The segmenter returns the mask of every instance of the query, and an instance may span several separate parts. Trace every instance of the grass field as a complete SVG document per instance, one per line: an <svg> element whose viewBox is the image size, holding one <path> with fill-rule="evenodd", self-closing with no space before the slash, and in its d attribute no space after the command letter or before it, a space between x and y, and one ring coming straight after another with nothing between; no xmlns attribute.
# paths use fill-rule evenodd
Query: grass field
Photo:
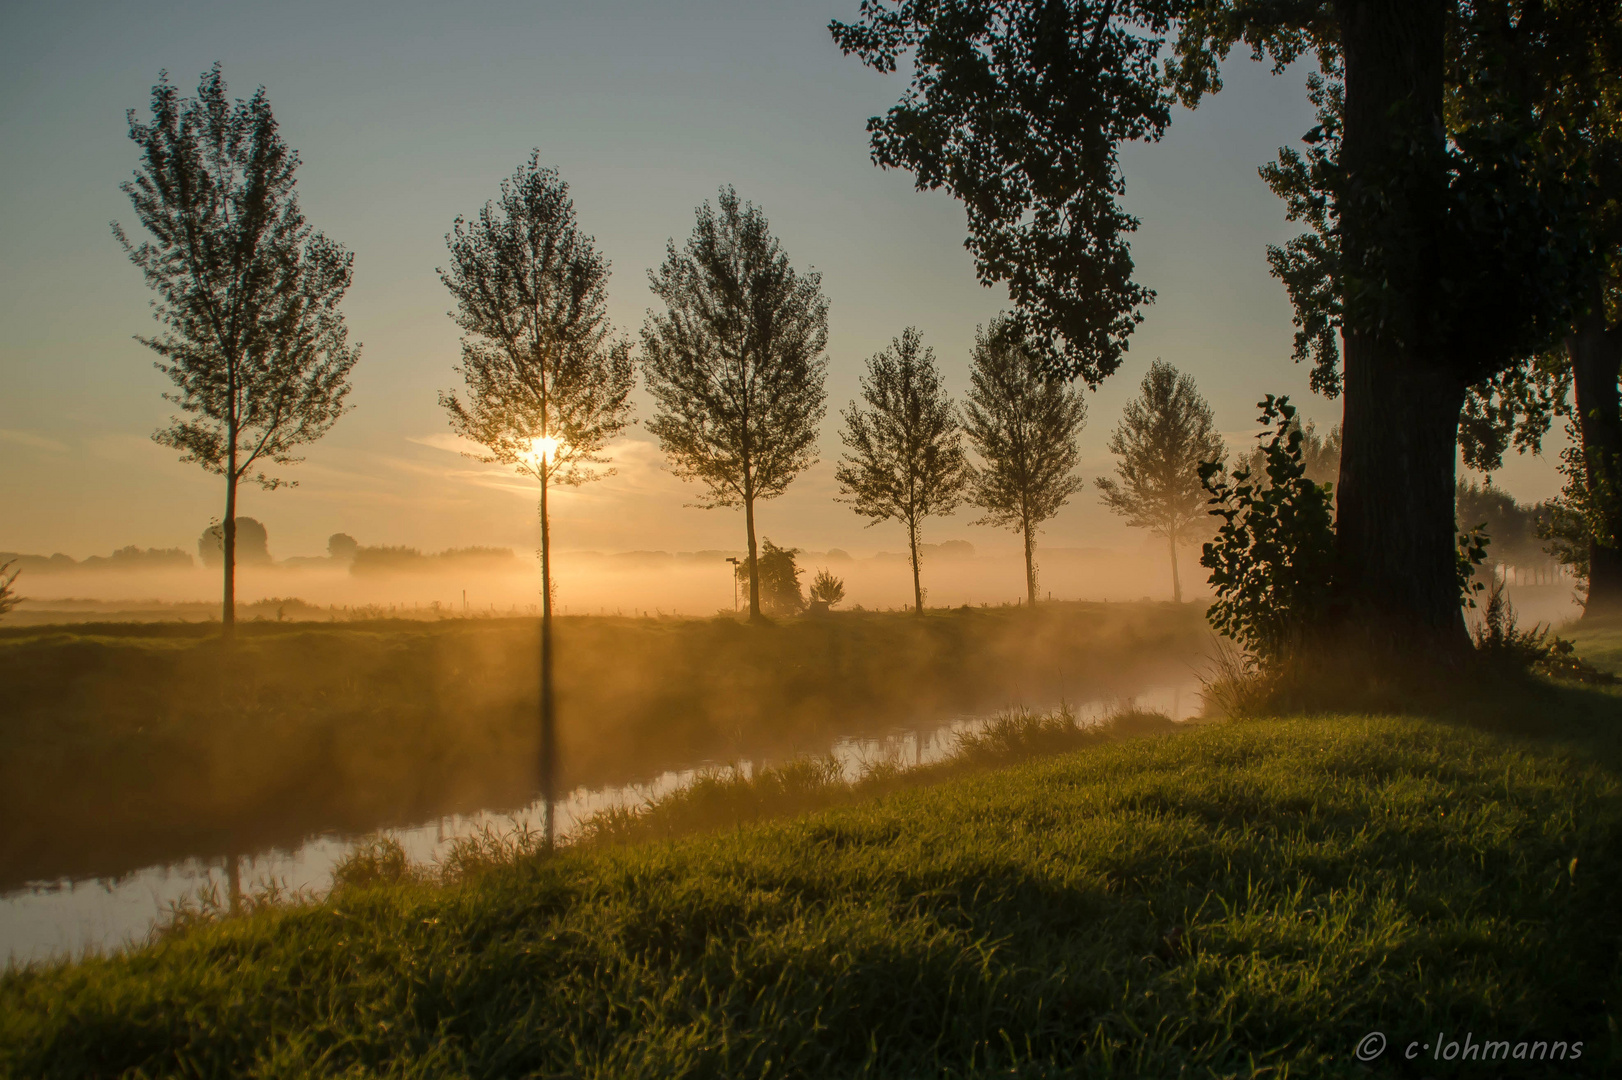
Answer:
<svg viewBox="0 0 1622 1080"><path fill-rule="evenodd" d="M660 842L572 850L550 861L524 857L449 882L345 888L321 903L266 907L249 916L187 927L131 954L0 975L0 1072L21 1076L577 1076L581 1077L948 1076L1609 1076L1622 1067L1622 921L1615 916L1622 874L1622 699L1605 692L1537 686L1487 695L1445 718L1338 716L1209 724L902 790L806 816ZM1428 1046L1474 1041L1542 1060L1434 1061ZM1375 1030L1387 1037L1385 1053L1365 1066L1353 1049Z"/></svg>
<svg viewBox="0 0 1622 1080"><path fill-rule="evenodd" d="M207 624L93 624L0 630L0 747L0 890L29 880L108 875L190 856L218 857L295 844L313 832L357 832L427 821L447 813L520 808L535 796L536 755L536 622L482 619L369 623L245 623L231 647ZM562 780L571 785L635 781L708 760L760 759L823 749L835 735L938 722L959 711L993 711L1013 702L1130 692L1156 680L1186 681L1208 638L1194 605L1057 603L1036 609L960 609L927 614L851 613L755 628L729 620L568 617L558 623L558 663Z"/></svg>

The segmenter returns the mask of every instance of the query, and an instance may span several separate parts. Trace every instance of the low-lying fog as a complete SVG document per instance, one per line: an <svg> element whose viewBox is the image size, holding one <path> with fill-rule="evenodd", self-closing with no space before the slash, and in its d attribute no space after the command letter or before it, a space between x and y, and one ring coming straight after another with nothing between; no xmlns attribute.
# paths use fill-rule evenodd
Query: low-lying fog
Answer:
<svg viewBox="0 0 1622 1080"><path fill-rule="evenodd" d="M237 595L248 617L321 618L381 614L430 615L526 614L540 602L538 560L515 555L509 558L423 559L421 568L367 568L334 559L238 566ZM707 616L734 609L733 552L560 552L553 559L558 611L570 614L673 614ZM217 618L220 577L219 569L198 565L134 570L76 567L23 574L17 586L28 599L10 621L52 621L118 613L126 617ZM1055 547L1039 553L1039 594L1041 598L1110 600L1171 599L1170 564L1165 553ZM1024 596L1024 563L1018 553L982 553L966 552L931 553L922 564L928 607L1013 603ZM843 608L896 609L912 603L912 579L905 556L886 553L857 557L837 551L799 553L803 586L824 567L845 581ZM1202 595L1197 555L1190 551L1179 561L1186 596ZM747 596L739 589L736 603L746 606Z"/></svg>
<svg viewBox="0 0 1622 1080"><path fill-rule="evenodd" d="M238 566L237 594L244 618L323 619L398 615L416 617L530 614L539 608L539 568L535 557L502 552L468 558L429 556L406 560L417 567L386 566L375 569L327 558ZM558 611L565 614L682 615L709 616L734 609L735 584L728 551L650 552L559 552L553 559ZM107 565L43 567L32 559L17 584L26 601L6 620L13 625L103 618L200 620L219 617L220 571L197 563L126 570ZM1053 548L1038 551L1039 598L1123 601L1172 599L1170 564L1164 549ZM1015 603L1024 597L1024 565L1018 551L977 551L963 544L928 552L922 566L928 607ZM899 609L912 604L912 580L905 556L891 552L856 557L836 551L799 553L804 587L824 567L845 581L843 608ZM1564 622L1580 614L1572 580L1542 567L1536 574L1520 573L1511 592L1523 621ZM1186 549L1178 560L1185 600L1209 597L1196 549ZM736 603L747 606L747 596L739 588Z"/></svg>

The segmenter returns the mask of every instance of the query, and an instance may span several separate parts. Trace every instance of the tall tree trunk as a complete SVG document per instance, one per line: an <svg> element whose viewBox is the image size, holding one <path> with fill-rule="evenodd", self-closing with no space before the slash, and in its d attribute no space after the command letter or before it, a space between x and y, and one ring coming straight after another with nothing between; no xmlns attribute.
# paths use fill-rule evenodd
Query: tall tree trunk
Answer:
<svg viewBox="0 0 1622 1080"><path fill-rule="evenodd" d="M1034 538L1032 526L1028 518L1022 521L1023 529L1024 551L1026 571L1027 597L1029 605L1034 608L1036 604L1036 576L1034 566Z"/></svg>
<svg viewBox="0 0 1622 1080"><path fill-rule="evenodd" d="M222 530L223 595L222 636L228 639L234 637L235 592L234 588L237 486L240 475L237 466L237 451L238 421L236 393L237 369L234 360L229 360L226 366L227 382L227 404L226 431L228 442L226 479L227 483L226 510Z"/></svg>
<svg viewBox="0 0 1622 1080"><path fill-rule="evenodd" d="M1445 655L1468 647L1458 588L1455 507L1455 466L1457 423L1465 388L1444 372L1424 368L1349 334L1346 339L1345 427L1337 501L1337 544L1341 577L1339 590L1348 617L1377 636L1373 640L1400 647L1438 647Z"/></svg>
<svg viewBox="0 0 1622 1080"><path fill-rule="evenodd" d="M759 570L757 556L757 543L753 507L753 494L745 494L745 503L749 576L749 617L752 622L761 620L759 577Z"/></svg>
<svg viewBox="0 0 1622 1080"><path fill-rule="evenodd" d="M227 638L234 636L234 621L235 595L234 582L236 539L236 508L238 479L234 451L230 454L230 465L227 475L227 491L225 517L222 526L223 589L222 634Z"/></svg>
<svg viewBox="0 0 1622 1080"><path fill-rule="evenodd" d="M1617 491L1622 481L1622 401L1619 397L1618 379L1622 374L1622 349L1618 342L1619 331L1607 326L1602 307L1580 319L1567 343L1573 366L1573 379L1587 483L1591 492ZM1602 535L1589 537L1590 576L1585 616L1613 615L1622 610L1622 506L1610 505L1615 499L1601 503L1606 525Z"/></svg>
<svg viewBox="0 0 1622 1080"><path fill-rule="evenodd" d="M1179 569L1177 562L1177 541L1175 533L1168 533L1167 536L1170 554L1172 577L1174 589L1174 602L1180 604L1182 600Z"/></svg>
<svg viewBox="0 0 1622 1080"><path fill-rule="evenodd" d="M541 559L543 583L540 670L540 787L545 806L544 841L547 849L552 850L555 841L556 759L556 736L553 667L552 610L550 563L548 488L549 466L543 461L541 476L540 517L541 521Z"/></svg>
<svg viewBox="0 0 1622 1080"><path fill-rule="evenodd" d="M1342 157L1347 179L1339 201L1343 261L1339 284L1347 311L1345 332L1344 441L1337 494L1340 611L1370 646L1428 657L1461 653L1468 645L1456 580L1454 489L1457 423L1465 389L1435 339L1434 307L1447 301L1439 285L1447 187L1442 115L1446 4L1440 0L1338 0L1347 97Z"/></svg>
<svg viewBox="0 0 1622 1080"><path fill-rule="evenodd" d="M918 546L918 531L916 522L909 522L908 527L911 564L915 593L915 613L919 615L923 614L921 583Z"/></svg>

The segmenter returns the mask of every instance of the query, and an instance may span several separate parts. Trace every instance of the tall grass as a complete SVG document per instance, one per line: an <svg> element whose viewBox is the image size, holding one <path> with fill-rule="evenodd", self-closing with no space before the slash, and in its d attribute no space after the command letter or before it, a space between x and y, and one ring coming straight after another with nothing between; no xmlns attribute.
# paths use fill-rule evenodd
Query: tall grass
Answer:
<svg viewBox="0 0 1622 1080"><path fill-rule="evenodd" d="M344 888L322 903L273 908L177 933L133 953L0 975L0 1072L7 1075L760 1077L951 1076L1293 1077L1615 1075L1621 978L1615 898L1622 886L1622 707L1599 692L1558 690L1553 713L1523 701L1520 733L1413 717L1332 716L1197 726L1168 738L1122 740L782 820L667 841L581 848L548 860L518 850L447 886L416 882ZM1443 1039L1583 1042L1579 1062L1404 1061L1405 1046ZM1387 1035L1386 1055L1367 1067L1352 1051L1371 1030Z"/></svg>
<svg viewBox="0 0 1622 1080"><path fill-rule="evenodd" d="M856 776L847 776L845 768L834 756L798 758L776 765L747 769L736 765L699 771L690 783L645 804L610 807L584 821L575 842L588 845L664 839L713 828L736 826L861 800L909 786L934 783L959 774L1129 737L1170 733L1182 727L1163 715L1135 710L1120 710L1094 723L1083 723L1068 705L1047 714L1023 708L1005 710L981 727L956 736L950 755L938 762L913 768L893 756L865 762Z"/></svg>

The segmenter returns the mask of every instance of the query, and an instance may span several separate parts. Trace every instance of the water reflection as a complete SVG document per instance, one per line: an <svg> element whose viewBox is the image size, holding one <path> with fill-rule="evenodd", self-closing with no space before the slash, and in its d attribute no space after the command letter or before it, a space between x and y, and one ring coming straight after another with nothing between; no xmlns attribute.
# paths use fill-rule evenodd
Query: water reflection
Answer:
<svg viewBox="0 0 1622 1080"><path fill-rule="evenodd" d="M40 883L0 896L0 955L17 964L116 949L140 942L173 907L206 894L233 900L245 889L251 892L273 884L283 891L320 896L330 887L333 869L353 845L355 837L323 835L309 839L292 851L273 849L225 860L192 859L150 867L117 878ZM914 767L942 761L954 751L958 737L985 728L993 716L960 716L946 723L872 738L842 738L825 748L854 780L868 764L887 760ZM418 827L391 831L414 861L430 862L445 853L453 840L485 830L539 829L543 815L539 803L515 813L488 812L448 816ZM610 807L643 805L689 783L700 769L672 770L639 784L572 791L558 806L559 833L567 838L586 819ZM1101 699L1076 708L1081 720L1093 722L1126 703L1183 721L1200 711L1198 690L1187 684L1154 688L1125 699ZM761 763L738 762L747 774Z"/></svg>

